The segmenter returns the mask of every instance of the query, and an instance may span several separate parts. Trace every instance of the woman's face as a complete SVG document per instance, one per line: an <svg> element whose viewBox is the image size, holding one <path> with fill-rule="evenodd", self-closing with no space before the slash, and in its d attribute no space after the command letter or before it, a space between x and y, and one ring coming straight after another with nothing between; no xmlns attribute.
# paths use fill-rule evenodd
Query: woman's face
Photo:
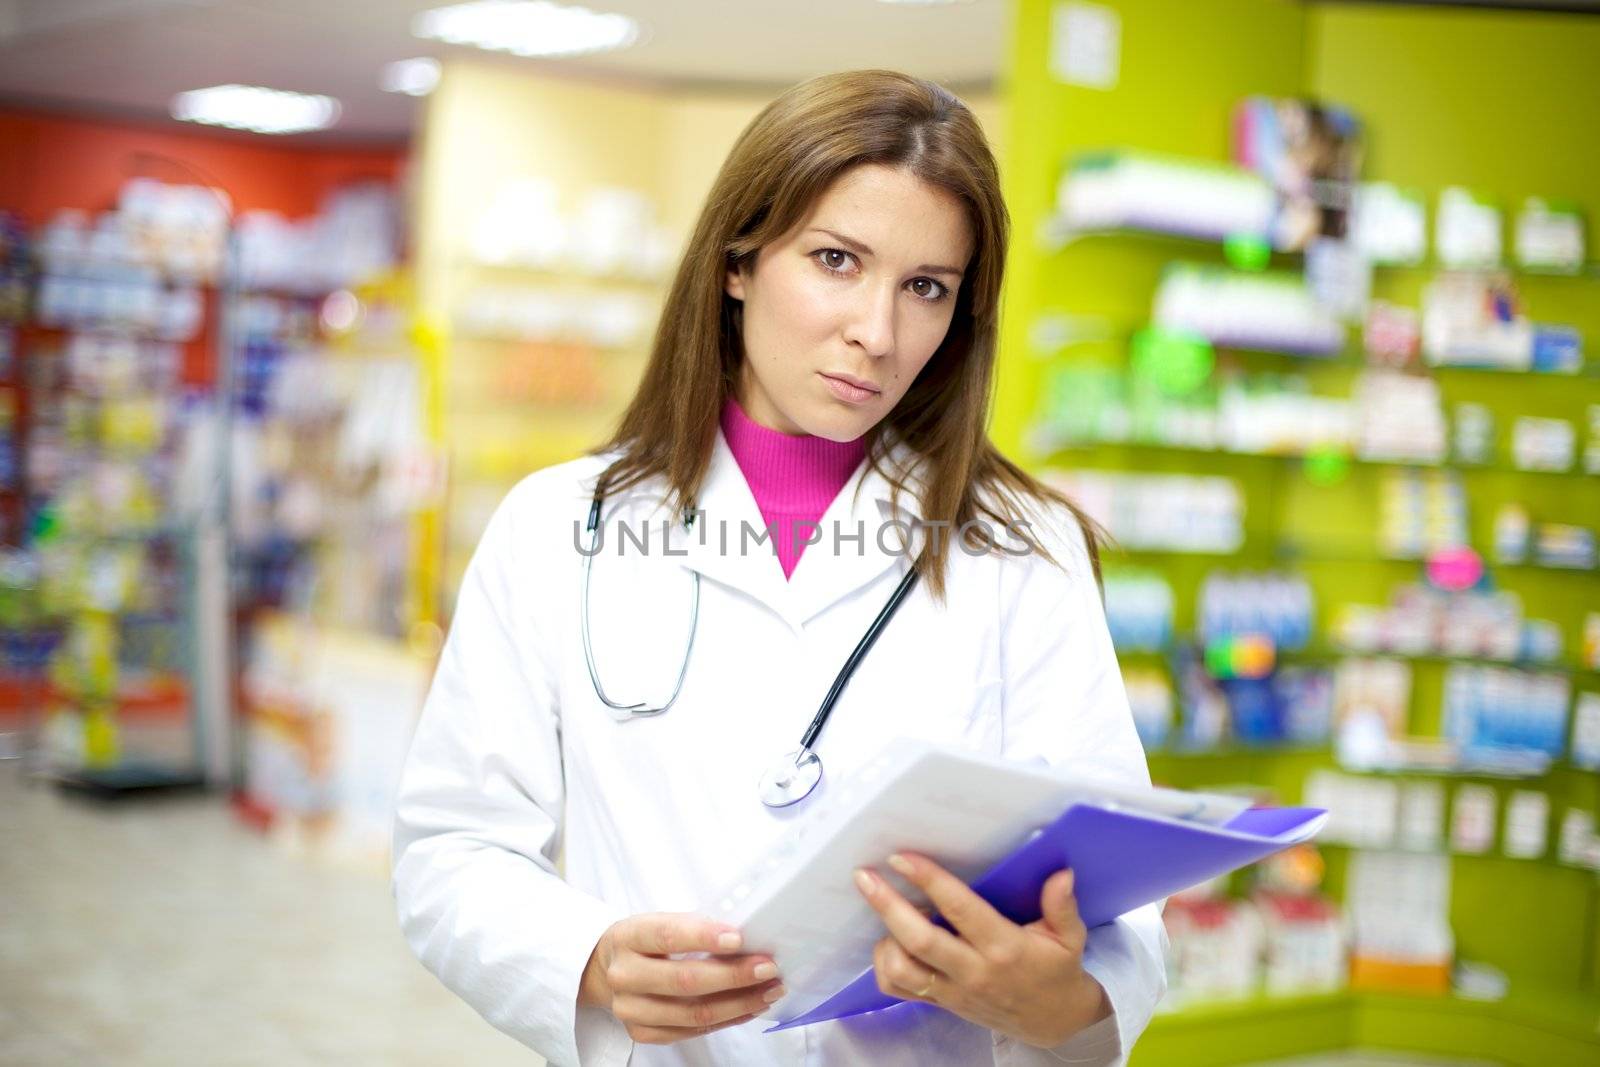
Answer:
<svg viewBox="0 0 1600 1067"><path fill-rule="evenodd" d="M725 292L743 303L743 364L736 394L743 409L756 423L790 434L810 434L841 442L860 437L891 411L944 339L952 318L957 293L975 243L966 211L956 197L902 170L880 165L862 165L839 176L792 231L759 250L752 267L727 273Z"/></svg>

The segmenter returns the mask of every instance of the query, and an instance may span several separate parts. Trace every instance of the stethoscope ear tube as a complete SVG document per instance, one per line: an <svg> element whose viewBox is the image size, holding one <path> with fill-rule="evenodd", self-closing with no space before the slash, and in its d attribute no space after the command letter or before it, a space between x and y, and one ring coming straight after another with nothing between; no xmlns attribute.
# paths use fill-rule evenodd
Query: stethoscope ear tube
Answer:
<svg viewBox="0 0 1600 1067"><path fill-rule="evenodd" d="M692 572L691 610L688 637L680 669L671 695L664 704L653 708L643 701L630 704L619 704L607 695L600 680L593 652L590 622L590 590L593 561L600 551L599 519L604 491L597 490L592 501L586 526L589 537L589 546L583 562L583 591L580 600L580 630L586 665L596 695L611 711L625 713L621 719L659 714L672 706L680 693L686 677L698 629L698 612L700 597L700 573Z"/></svg>

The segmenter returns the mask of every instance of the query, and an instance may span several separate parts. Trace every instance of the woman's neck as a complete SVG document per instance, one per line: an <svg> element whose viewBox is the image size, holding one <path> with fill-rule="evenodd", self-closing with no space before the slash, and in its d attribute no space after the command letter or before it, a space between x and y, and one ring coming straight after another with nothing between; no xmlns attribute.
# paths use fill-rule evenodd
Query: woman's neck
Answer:
<svg viewBox="0 0 1600 1067"><path fill-rule="evenodd" d="M791 574L805 545L794 546L793 527L797 522L816 523L857 469L866 453L865 437L842 443L812 435L790 435L755 422L731 396L724 405L721 417L722 431L773 537L786 577Z"/></svg>

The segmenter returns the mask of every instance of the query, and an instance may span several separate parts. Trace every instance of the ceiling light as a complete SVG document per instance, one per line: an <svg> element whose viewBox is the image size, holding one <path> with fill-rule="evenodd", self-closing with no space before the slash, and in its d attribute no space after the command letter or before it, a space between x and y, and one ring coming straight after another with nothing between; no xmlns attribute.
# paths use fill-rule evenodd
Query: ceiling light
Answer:
<svg viewBox="0 0 1600 1067"><path fill-rule="evenodd" d="M176 119L267 134L286 134L327 128L337 120L340 110L339 102L332 97L277 90L256 86L228 84L180 93L171 102L171 114Z"/></svg>
<svg viewBox="0 0 1600 1067"><path fill-rule="evenodd" d="M427 96L438 84L440 73L440 64L436 59L429 57L420 57L390 63L383 69L380 84L384 91L416 96Z"/></svg>
<svg viewBox="0 0 1600 1067"><path fill-rule="evenodd" d="M539 0L477 0L422 12L414 19L412 30L419 37L526 56L565 56L616 49L634 43L641 33L638 23L627 16Z"/></svg>

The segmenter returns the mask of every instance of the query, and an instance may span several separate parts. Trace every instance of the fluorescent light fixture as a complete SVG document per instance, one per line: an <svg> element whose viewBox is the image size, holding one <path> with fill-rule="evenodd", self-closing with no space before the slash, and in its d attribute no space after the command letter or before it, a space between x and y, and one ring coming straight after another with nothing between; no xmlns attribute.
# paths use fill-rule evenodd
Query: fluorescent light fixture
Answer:
<svg viewBox="0 0 1600 1067"><path fill-rule="evenodd" d="M523 56L569 56L622 48L635 42L641 34L638 22L626 16L541 0L477 0L426 11L416 16L412 26L414 36Z"/></svg>
<svg viewBox="0 0 1600 1067"><path fill-rule="evenodd" d="M436 59L429 57L419 57L390 63L383 70L380 83L384 91L421 97L428 95L437 85L440 74L440 64Z"/></svg>
<svg viewBox="0 0 1600 1067"><path fill-rule="evenodd" d="M173 98L170 111L173 117L180 120L244 130L265 134L287 134L327 128L337 120L340 112L339 102L331 97L277 90L256 86L228 84L180 93Z"/></svg>

